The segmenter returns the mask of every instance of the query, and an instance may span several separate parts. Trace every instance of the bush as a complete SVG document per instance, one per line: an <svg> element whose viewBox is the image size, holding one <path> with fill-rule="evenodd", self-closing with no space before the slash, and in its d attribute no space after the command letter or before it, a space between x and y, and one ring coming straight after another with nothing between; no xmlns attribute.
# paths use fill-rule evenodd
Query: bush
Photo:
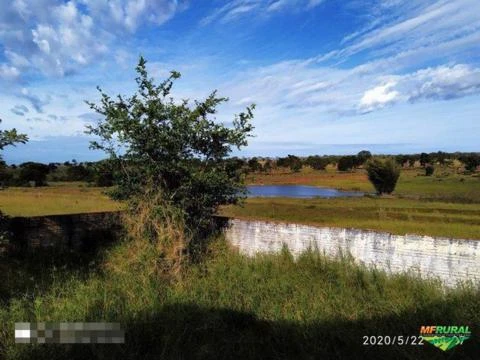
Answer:
<svg viewBox="0 0 480 360"><path fill-rule="evenodd" d="M421 153L420 156L420 162L421 166L425 166L427 163L431 162L431 159L429 154L425 153Z"/></svg>
<svg viewBox="0 0 480 360"><path fill-rule="evenodd" d="M289 154L287 157L278 159L276 165L279 167L288 167L293 172L299 172L303 166L302 162L300 158L294 155Z"/></svg>
<svg viewBox="0 0 480 360"><path fill-rule="evenodd" d="M329 159L325 157L315 156L310 156L305 160L305 164L311 167L316 170L324 170L329 163Z"/></svg>
<svg viewBox="0 0 480 360"><path fill-rule="evenodd" d="M249 171L254 172L260 171L262 168L262 167L257 158L258 157L254 157L250 159L249 159L247 163L248 165Z"/></svg>
<svg viewBox="0 0 480 360"><path fill-rule="evenodd" d="M49 172L49 166L44 164L32 162L28 162L20 165L20 173L19 178L21 182L26 183L33 181L36 187L43 186L47 186L46 179Z"/></svg>
<svg viewBox="0 0 480 360"><path fill-rule="evenodd" d="M479 165L480 167L480 155L478 154L472 153L470 154L466 154L459 157L459 160L464 163L465 167L465 170L470 172L474 172Z"/></svg>
<svg viewBox="0 0 480 360"><path fill-rule="evenodd" d="M357 164L357 157L355 156L344 156L339 159L337 166L338 171L349 171L353 169Z"/></svg>
<svg viewBox="0 0 480 360"><path fill-rule="evenodd" d="M370 181L373 185L379 195L384 194L391 194L394 190L400 174L400 169L396 163L393 159L388 159L383 161L378 159L372 159L367 162L366 166L368 177Z"/></svg>
<svg viewBox="0 0 480 360"><path fill-rule="evenodd" d="M434 172L434 166L430 164L427 164L425 168L425 175L428 176L432 176Z"/></svg>

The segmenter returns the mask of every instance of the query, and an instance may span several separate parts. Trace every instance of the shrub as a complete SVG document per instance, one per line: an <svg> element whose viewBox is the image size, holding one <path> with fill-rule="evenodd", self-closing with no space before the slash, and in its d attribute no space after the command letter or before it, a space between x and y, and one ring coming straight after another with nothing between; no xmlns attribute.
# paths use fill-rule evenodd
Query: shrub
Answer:
<svg viewBox="0 0 480 360"><path fill-rule="evenodd" d="M381 160L375 158L368 161L366 165L369 180L373 185L379 195L384 194L391 194L394 190L400 174L400 169L396 163L393 159Z"/></svg>
<svg viewBox="0 0 480 360"><path fill-rule="evenodd" d="M247 163L248 165L249 171L253 172L257 172L257 171L261 170L262 167L257 158L258 157L254 157L250 159L249 159Z"/></svg>
<svg viewBox="0 0 480 360"><path fill-rule="evenodd" d="M427 164L425 168L425 175L428 176L432 176L434 172L434 166L430 164Z"/></svg>
<svg viewBox="0 0 480 360"><path fill-rule="evenodd" d="M289 167L292 172L296 172L300 171L303 165L301 159L294 155L290 155L290 153L287 157L283 158L279 158L277 161L277 166L280 167Z"/></svg>
<svg viewBox="0 0 480 360"><path fill-rule="evenodd" d="M315 156L310 156L306 159L305 164L311 167L316 170L324 170L329 163L329 159L325 157Z"/></svg>
<svg viewBox="0 0 480 360"><path fill-rule="evenodd" d="M480 155L478 154L472 153L470 154L466 154L459 157L459 160L464 163L465 167L465 170L470 172L474 172L479 165L480 167Z"/></svg>
<svg viewBox="0 0 480 360"><path fill-rule="evenodd" d="M425 166L427 163L431 162L431 159L429 154L425 153L421 153L420 156L420 162L421 166Z"/></svg>
<svg viewBox="0 0 480 360"><path fill-rule="evenodd" d="M49 166L44 164L32 162L28 162L20 165L20 169L21 168L19 177L21 182L26 183L30 182L30 181L34 182L36 187L41 186L47 186L46 179L49 172Z"/></svg>
<svg viewBox="0 0 480 360"><path fill-rule="evenodd" d="M353 169L357 164L357 157L355 156L344 156L339 159L337 166L338 171L349 171Z"/></svg>
<svg viewBox="0 0 480 360"><path fill-rule="evenodd" d="M270 172L272 169L272 161L269 159L267 159L264 164L262 170L265 172Z"/></svg>

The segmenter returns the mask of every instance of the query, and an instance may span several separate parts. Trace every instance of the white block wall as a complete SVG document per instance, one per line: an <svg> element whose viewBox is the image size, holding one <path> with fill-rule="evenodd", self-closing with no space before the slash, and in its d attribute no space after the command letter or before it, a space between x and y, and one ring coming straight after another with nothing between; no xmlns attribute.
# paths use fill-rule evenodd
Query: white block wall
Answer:
<svg viewBox="0 0 480 360"><path fill-rule="evenodd" d="M423 277L439 277L447 286L454 286L458 280L473 280L476 284L480 284L480 240L468 240L441 238L413 235L393 235L388 233L354 229L306 226L306 225L232 219L226 233L227 240L245 254L252 255L258 252L278 252L284 244L296 255L310 247L331 256L337 255L340 251L344 253L348 252L359 262L392 272L416 271Z"/></svg>

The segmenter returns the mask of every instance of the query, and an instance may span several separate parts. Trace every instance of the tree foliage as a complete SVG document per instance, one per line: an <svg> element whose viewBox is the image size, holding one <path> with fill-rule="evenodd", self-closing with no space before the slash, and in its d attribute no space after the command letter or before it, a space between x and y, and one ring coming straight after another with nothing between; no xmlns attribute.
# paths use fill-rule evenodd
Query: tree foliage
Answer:
<svg viewBox="0 0 480 360"><path fill-rule="evenodd" d="M36 187L45 186L47 185L46 180L47 175L49 172L49 166L41 163L32 162L28 162L20 165L20 181L24 183L33 182Z"/></svg>
<svg viewBox="0 0 480 360"><path fill-rule="evenodd" d="M27 135L23 134L19 134L15 128L10 130L0 130L0 151L2 151L5 147L10 146L15 146L16 143L27 143L28 139ZM8 171L6 163L3 160L1 152L0 155L0 187L4 187L8 184L12 177ZM2 121L0 118L0 123Z"/></svg>
<svg viewBox="0 0 480 360"><path fill-rule="evenodd" d="M14 129L8 130L0 130L0 150L2 150L7 146L15 145L17 143L25 143L29 140L28 139L27 135L23 134L19 134L15 128ZM2 120L0 118L0 124Z"/></svg>
<svg viewBox="0 0 480 360"><path fill-rule="evenodd" d="M198 234L208 228L219 205L236 203L241 193L245 191L227 159L233 147L240 148L247 145L247 140L253 128L250 121L253 117L254 104L234 118L233 127L227 127L211 118L217 111L217 107L228 100L213 91L205 100L192 103L185 99L177 102L170 95L175 81L180 77L180 73L172 71L169 77L158 85L148 76L145 60L141 57L136 68L138 90L132 97L126 97L119 95L114 99L98 88L102 98L99 104L87 102L93 110L102 115L102 119L94 126L90 126L87 132L101 139L90 144L92 148L103 150L108 153L113 161L119 163L121 168L114 197L122 199L131 199L134 203L149 189L162 194L165 200L183 212L188 228Z"/></svg>
<svg viewBox="0 0 480 360"><path fill-rule="evenodd" d="M288 167L293 172L299 172L302 168L303 164L300 158L294 155L289 154L287 157L277 159L277 166L282 167Z"/></svg>
<svg viewBox="0 0 480 360"><path fill-rule="evenodd" d="M400 175L400 168L394 160L390 158L385 160L381 160L373 158L366 163L366 167L368 178L375 188L379 195L384 194L389 194L393 192L395 188L397 182Z"/></svg>
<svg viewBox="0 0 480 360"><path fill-rule="evenodd" d="M431 162L431 158L429 154L422 152L419 159L421 166L423 166L423 168L426 164Z"/></svg>
<svg viewBox="0 0 480 360"><path fill-rule="evenodd" d="M465 166L465 170L471 172L475 171L478 166L480 166L480 155L476 153L472 153L468 154L465 154L461 156L460 156L459 160L463 162Z"/></svg>
<svg viewBox="0 0 480 360"><path fill-rule="evenodd" d="M337 166L338 171L349 171L356 167L357 165L357 157L355 156L349 155L351 156L345 156L341 157L338 161Z"/></svg>
<svg viewBox="0 0 480 360"><path fill-rule="evenodd" d="M305 160L305 164L311 167L316 170L324 170L329 163L329 159L326 157L322 157L317 155L315 156L310 156Z"/></svg>
<svg viewBox="0 0 480 360"><path fill-rule="evenodd" d="M429 164L426 164L425 169L425 175L428 176L432 176L434 172L435 169L433 165Z"/></svg>
<svg viewBox="0 0 480 360"><path fill-rule="evenodd" d="M258 157L254 157L250 159L249 159L247 163L248 165L249 171L254 172L256 172L262 169L262 167L260 163L257 158Z"/></svg>
<svg viewBox="0 0 480 360"><path fill-rule="evenodd" d="M367 150L361 150L357 155L357 165L361 165L366 164L364 163L372 157L372 156L371 152Z"/></svg>

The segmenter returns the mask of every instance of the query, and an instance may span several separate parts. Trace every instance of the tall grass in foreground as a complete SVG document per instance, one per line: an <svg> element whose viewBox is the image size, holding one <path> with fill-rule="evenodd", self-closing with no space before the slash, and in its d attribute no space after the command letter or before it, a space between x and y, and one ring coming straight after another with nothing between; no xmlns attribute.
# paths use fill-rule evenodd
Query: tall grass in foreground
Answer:
<svg viewBox="0 0 480 360"><path fill-rule="evenodd" d="M465 284L450 290L443 289L437 281L424 281L409 275L389 275L357 265L348 257L329 259L310 250L295 260L287 250L278 255L261 255L251 258L239 254L220 238L212 243L204 260L194 264L181 261L169 250L182 248L184 232L172 222L161 226L134 227L133 232L136 236L116 245L106 253L100 268L86 276L70 275L52 283L49 288L33 297L15 296L6 301L0 311L0 358L11 359L148 359L152 358L173 359L255 359L259 358L280 359L348 358L389 359L403 358L410 359L475 358L479 354L480 289ZM15 321L104 321L121 322L126 330L126 343L122 345L37 345L13 344L14 325ZM420 325L470 325L474 337L446 354L428 344L421 346L363 346L363 335L418 335ZM148 218L140 223L150 224ZM173 268L175 276L169 275Z"/></svg>

